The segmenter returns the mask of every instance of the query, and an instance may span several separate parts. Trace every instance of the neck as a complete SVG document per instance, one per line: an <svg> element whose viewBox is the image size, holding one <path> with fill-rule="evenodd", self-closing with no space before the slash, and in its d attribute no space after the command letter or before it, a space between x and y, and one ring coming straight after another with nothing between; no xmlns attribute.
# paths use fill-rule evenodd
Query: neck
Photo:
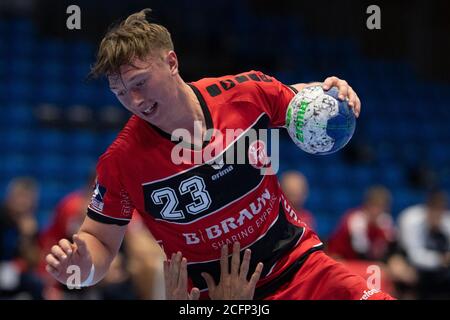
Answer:
<svg viewBox="0 0 450 320"><path fill-rule="evenodd" d="M171 102L171 109L175 111L170 114L170 121L167 121L157 126L162 130L170 134L177 129L186 129L194 139L186 142L198 145L202 145L202 139L206 129L205 118L199 101L196 95L190 86L186 84L180 77L179 82L178 89L173 96L173 100ZM201 136L199 137L194 136L194 132L201 132Z"/></svg>

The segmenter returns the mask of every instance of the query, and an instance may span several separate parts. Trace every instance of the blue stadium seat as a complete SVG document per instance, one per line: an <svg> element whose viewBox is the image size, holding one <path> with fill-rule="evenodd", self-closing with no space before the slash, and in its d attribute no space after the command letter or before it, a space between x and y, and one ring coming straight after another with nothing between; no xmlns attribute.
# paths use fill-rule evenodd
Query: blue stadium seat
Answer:
<svg viewBox="0 0 450 320"><path fill-rule="evenodd" d="M36 154L40 154L45 155L51 153L61 152L66 145L67 147L67 141L63 132L56 130L41 130L36 132L35 142L33 146L33 150Z"/></svg>
<svg viewBox="0 0 450 320"><path fill-rule="evenodd" d="M384 141L375 145L375 154L376 158L380 165L389 164L395 163L396 159L395 155L396 153L396 146L392 141L381 139L378 141Z"/></svg>
<svg viewBox="0 0 450 320"><path fill-rule="evenodd" d="M32 163L29 158L25 154L21 153L13 153L11 152L1 157L0 175L5 179L10 179L16 176L25 175L32 175Z"/></svg>
<svg viewBox="0 0 450 320"><path fill-rule="evenodd" d="M24 58L32 60L39 45L37 44L36 40L30 37L14 37L9 43L7 50L12 56L13 60L17 58Z"/></svg>
<svg viewBox="0 0 450 320"><path fill-rule="evenodd" d="M397 217L399 212L410 206L418 204L423 203L424 199L424 195L422 192L410 190L405 188L406 189L400 189L394 190L393 195L393 205L392 212L394 217Z"/></svg>
<svg viewBox="0 0 450 320"><path fill-rule="evenodd" d="M40 201L39 210L42 211L46 211L50 212L53 211L56 205L67 193L71 191L65 184L63 184L57 180L49 178L42 182L41 183Z"/></svg>
<svg viewBox="0 0 450 320"><path fill-rule="evenodd" d="M96 152L97 145L96 136L91 132L87 131L77 130L72 132L68 134L68 138L67 142L66 149L78 154L84 155L85 154L91 154Z"/></svg>
<svg viewBox="0 0 450 320"><path fill-rule="evenodd" d="M352 187L359 187L363 188L374 183L374 179L373 170L371 167L351 166L353 167L350 167L347 173L347 177L351 182Z"/></svg>
<svg viewBox="0 0 450 320"><path fill-rule="evenodd" d="M408 142L398 147L398 151L400 155L400 161L407 166L412 167L410 166L415 166L419 165L423 158L424 150L422 146L416 142Z"/></svg>
<svg viewBox="0 0 450 320"><path fill-rule="evenodd" d="M27 152L32 144L34 143L33 134L31 131L24 129L11 127L11 129L0 132L0 141L2 141L1 146L2 150L1 154L16 153L22 153Z"/></svg>
<svg viewBox="0 0 450 320"><path fill-rule="evenodd" d="M67 45L68 49L69 49L68 56L74 60L79 61L88 61L94 57L95 48L87 42L79 41Z"/></svg>
<svg viewBox="0 0 450 320"><path fill-rule="evenodd" d="M342 188L334 188L328 190L327 195L328 200L329 198L329 211L335 214L339 214L344 212L351 208L352 208L360 204L358 203L353 203L354 198L352 195L352 189Z"/></svg>
<svg viewBox="0 0 450 320"><path fill-rule="evenodd" d="M67 164L66 168L67 168L66 176L71 179L81 182L85 183L90 175L95 169L95 165L97 160L94 156L90 155L74 154L71 158L67 158Z"/></svg>
<svg viewBox="0 0 450 320"><path fill-rule="evenodd" d="M5 67L9 74L14 75L14 77L29 77L33 68L33 64L31 60L30 59L22 58L15 58L10 61Z"/></svg>
<svg viewBox="0 0 450 320"><path fill-rule="evenodd" d="M36 57L43 61L55 60L62 59L63 57L66 45L63 40L57 40L53 39L51 40L44 40L38 48L37 47L36 53Z"/></svg>
<svg viewBox="0 0 450 320"><path fill-rule="evenodd" d="M66 100L65 104L67 105L74 104L79 104L90 105L92 102L95 95L95 88L86 84L82 85L80 85L72 87L69 91L68 95L66 96Z"/></svg>
<svg viewBox="0 0 450 320"><path fill-rule="evenodd" d="M392 190L397 190L395 189L402 188L406 184L405 168L398 165L394 163L390 163L379 167L376 172L377 182L384 185Z"/></svg>
<svg viewBox="0 0 450 320"><path fill-rule="evenodd" d="M317 172L316 179L310 183L317 184L323 186L337 187L337 188L341 187L345 184L353 183L349 179L347 169L339 162L330 163L329 165L323 167L317 168Z"/></svg>
<svg viewBox="0 0 450 320"><path fill-rule="evenodd" d="M435 169L441 168L444 166L449 166L450 162L450 151L449 144L444 142L434 142L436 143L431 143L428 147L428 151L426 157L428 159L428 163L432 165Z"/></svg>
<svg viewBox="0 0 450 320"><path fill-rule="evenodd" d="M8 112L7 112L3 115L7 120L7 121L12 123L16 126L23 126L23 129L24 128L32 123L34 117L33 114L33 110L30 105L24 104L16 104L14 105L9 105L8 108Z"/></svg>
<svg viewBox="0 0 450 320"><path fill-rule="evenodd" d="M316 230L315 230L323 241L325 241L332 233L338 224L340 216L341 215L331 215L327 212L317 211L313 213L314 217L316 221Z"/></svg>
<svg viewBox="0 0 450 320"><path fill-rule="evenodd" d="M29 82L25 81L15 81L17 82L10 83L8 95L9 97L8 101L13 105L16 104L29 103L33 96L33 87Z"/></svg>
<svg viewBox="0 0 450 320"><path fill-rule="evenodd" d="M65 172L67 167L67 164L64 157L62 157L57 151L52 153L48 153L35 156L34 161L33 169L34 171L34 175L40 179L47 179L45 180L54 179L60 179Z"/></svg>
<svg viewBox="0 0 450 320"><path fill-rule="evenodd" d="M34 31L33 25L31 20L25 19L14 19L14 20L10 22L10 32L11 32L15 35L21 36L22 35L28 35L33 33Z"/></svg>
<svg viewBox="0 0 450 320"><path fill-rule="evenodd" d="M328 207L325 200L326 198L326 194L324 191L324 189L315 187L310 187L310 189L308 197L306 201L306 207L312 211L314 213L317 211L325 211Z"/></svg>
<svg viewBox="0 0 450 320"><path fill-rule="evenodd" d="M40 69L41 74L42 78L46 79L46 81L56 81L61 80L61 78L65 75L64 72L64 68L62 63L58 60L48 60L43 63L41 68Z"/></svg>
<svg viewBox="0 0 450 320"><path fill-rule="evenodd" d="M35 93L33 99L36 104L41 103L62 103L67 96L67 90L65 86L61 82L57 81L48 81L43 83L42 83L36 88Z"/></svg>

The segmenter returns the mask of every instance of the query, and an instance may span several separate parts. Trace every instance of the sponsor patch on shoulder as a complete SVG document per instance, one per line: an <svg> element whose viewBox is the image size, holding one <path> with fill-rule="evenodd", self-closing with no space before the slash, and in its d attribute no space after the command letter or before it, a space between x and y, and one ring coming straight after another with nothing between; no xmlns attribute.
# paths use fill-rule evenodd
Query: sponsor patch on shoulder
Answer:
<svg viewBox="0 0 450 320"><path fill-rule="evenodd" d="M106 188L102 186L97 182L96 183L93 195L91 199L90 207L98 211L102 211L104 206L104 197L106 193Z"/></svg>

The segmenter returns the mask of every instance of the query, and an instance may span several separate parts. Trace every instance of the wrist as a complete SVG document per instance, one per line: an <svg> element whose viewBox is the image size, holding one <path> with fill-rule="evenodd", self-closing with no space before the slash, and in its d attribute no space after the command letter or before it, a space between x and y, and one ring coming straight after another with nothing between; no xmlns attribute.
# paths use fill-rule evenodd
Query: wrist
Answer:
<svg viewBox="0 0 450 320"><path fill-rule="evenodd" d="M80 287L86 287L91 286L95 283L93 283L95 272L95 267L93 263L92 264L89 275L88 275L87 279L83 281L80 285Z"/></svg>

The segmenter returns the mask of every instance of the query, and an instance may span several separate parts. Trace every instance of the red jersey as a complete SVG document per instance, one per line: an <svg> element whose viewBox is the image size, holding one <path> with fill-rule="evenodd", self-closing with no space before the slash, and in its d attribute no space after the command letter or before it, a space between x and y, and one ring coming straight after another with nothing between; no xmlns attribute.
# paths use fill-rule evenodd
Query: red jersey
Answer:
<svg viewBox="0 0 450 320"><path fill-rule="evenodd" d="M258 133L262 129L285 126L286 108L295 94L294 89L260 72L252 71L240 75L215 78L206 78L189 84L199 100L208 130L213 128L222 134L223 140L215 135L198 150L183 148L183 152L193 159L197 156L212 154L208 160L197 163L186 161L176 164L172 159L174 147L180 144L171 140L171 136L136 116L132 116L117 138L101 157L97 166L97 184L88 212L89 217L100 222L121 225L127 224L131 219L133 212L138 212L153 235L161 245L168 256L180 250L187 259L190 283L204 292L208 289L200 273L208 272L218 281L220 274L220 247L239 241L242 249L248 248L252 249L251 271L259 261L265 263L259 286L269 283L293 263L308 253L321 248L322 244L314 232L309 229L285 200L278 182L276 175L261 175L261 159L266 155L265 144L259 135L252 140L244 134L251 130ZM229 128L243 132L232 139L225 139ZM231 154L231 150L240 150L239 145L244 146L243 154ZM236 164L238 156L244 156L245 163ZM252 158L259 161L251 163Z"/></svg>

